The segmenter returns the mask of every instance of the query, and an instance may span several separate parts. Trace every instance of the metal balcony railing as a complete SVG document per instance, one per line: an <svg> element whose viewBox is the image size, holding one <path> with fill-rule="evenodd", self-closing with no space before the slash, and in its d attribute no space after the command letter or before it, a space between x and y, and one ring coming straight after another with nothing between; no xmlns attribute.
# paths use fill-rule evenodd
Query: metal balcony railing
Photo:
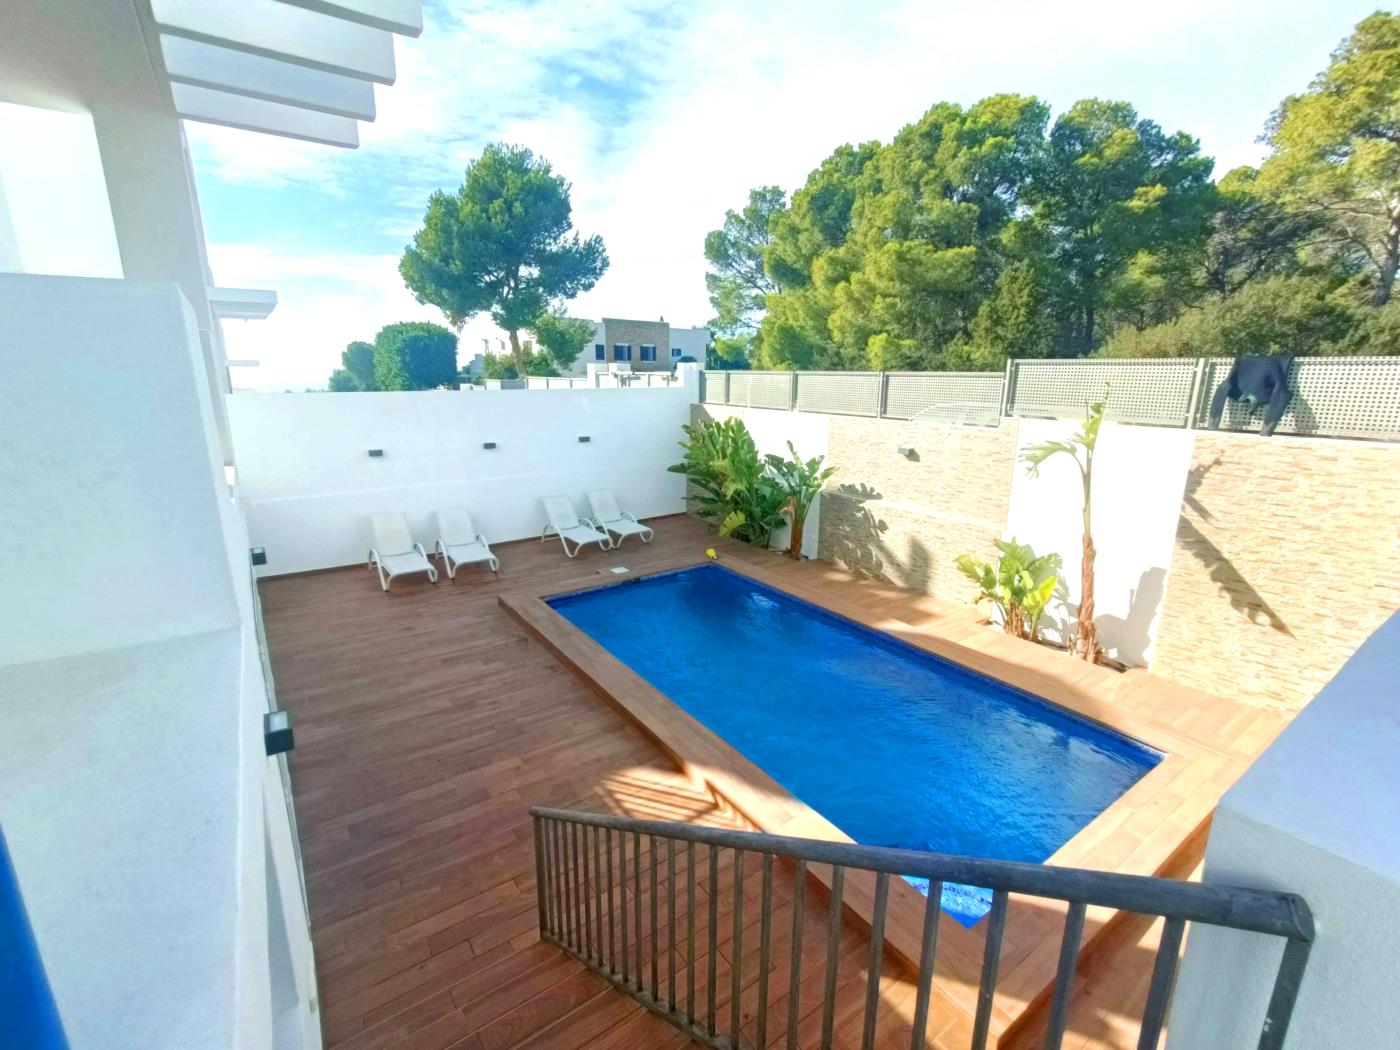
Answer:
<svg viewBox="0 0 1400 1050"><path fill-rule="evenodd" d="M1049 1050L1062 1046L1087 907L1099 906L1165 919L1141 1022L1139 1050L1157 1047L1165 1021L1186 923L1194 922L1273 935L1286 941L1258 1044L1259 1050L1279 1050L1283 1044L1314 934L1307 902L1293 894L797 838L547 808L532 808L540 934L695 1040L718 1050L766 1050L769 1034L769 978L772 961L774 861L780 857L793 863L792 931L785 1046L798 1047L805 891L808 864L831 865L830 915L821 1006L821 1047L832 1044L846 871L872 872L875 884L861 1045L870 1049L876 1038L890 876L922 877L931 883L923 921L911 1047L925 1048L938 936L939 903L944 882L993 890L971 1047L986 1048L1010 893L1060 901L1068 904L1044 1045ZM740 996L743 989L744 868L748 858L756 858L762 872L757 983L752 1004L752 1041L745 1038ZM722 852L732 853L728 1025L717 1016L717 976ZM708 869L704 999L697 999L697 856L703 849ZM677 930L677 893L684 892L683 930ZM677 974L684 974L684 996L678 996ZM665 924L658 922L664 896Z"/></svg>

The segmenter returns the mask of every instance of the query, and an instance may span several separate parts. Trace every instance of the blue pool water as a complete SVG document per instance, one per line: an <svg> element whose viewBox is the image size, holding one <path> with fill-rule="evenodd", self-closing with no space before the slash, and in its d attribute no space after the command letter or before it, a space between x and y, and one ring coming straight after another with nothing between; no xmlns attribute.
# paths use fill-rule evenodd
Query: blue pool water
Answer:
<svg viewBox="0 0 1400 1050"><path fill-rule="evenodd" d="M1161 760L1162 754L1032 696L832 614L714 564L550 598L558 612L859 843L1032 862L1042 862ZM990 892L950 885L942 898L943 909L969 925L989 910Z"/></svg>

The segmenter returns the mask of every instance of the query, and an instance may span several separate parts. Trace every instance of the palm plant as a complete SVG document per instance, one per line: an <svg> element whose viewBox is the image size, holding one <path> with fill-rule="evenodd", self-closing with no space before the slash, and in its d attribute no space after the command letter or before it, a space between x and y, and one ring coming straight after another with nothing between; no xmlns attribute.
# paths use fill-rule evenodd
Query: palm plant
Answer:
<svg viewBox="0 0 1400 1050"><path fill-rule="evenodd" d="M1095 663L1099 662L1101 654L1097 641L1094 609L1095 549L1092 533L1091 508L1093 458L1099 432L1103 421L1106 401L1099 401L1089 407L1088 413L1079 431L1067 441L1047 441L1030 446L1021 458L1027 463L1029 476L1037 478L1040 465L1055 455L1064 454L1072 458L1081 475L1083 530L1081 572L1081 594L1071 652L1077 657Z"/></svg>
<svg viewBox="0 0 1400 1050"><path fill-rule="evenodd" d="M988 601L999 609L1004 632L1019 637L1038 641L1039 623L1056 588L1061 559L1058 554L1036 555L1030 546L1018 543L1013 539L995 541L999 556L996 566L964 554L955 559L956 567L980 588L977 602Z"/></svg>
<svg viewBox="0 0 1400 1050"><path fill-rule="evenodd" d="M770 475L751 435L740 418L714 422L705 421L683 427L688 439L680 443L686 455L682 462L668 467L669 471L685 475L692 489L686 497L698 515L715 523L721 536L731 536L765 548L770 544L773 532L785 523L784 509L790 499Z"/></svg>
<svg viewBox="0 0 1400 1050"><path fill-rule="evenodd" d="M766 463L786 499L784 509L788 514L791 525L787 557L800 560L806 519L813 502L825 483L835 472L835 468L823 467L824 457L818 456L803 461L790 440L787 444L791 456L790 460L770 453L766 457Z"/></svg>

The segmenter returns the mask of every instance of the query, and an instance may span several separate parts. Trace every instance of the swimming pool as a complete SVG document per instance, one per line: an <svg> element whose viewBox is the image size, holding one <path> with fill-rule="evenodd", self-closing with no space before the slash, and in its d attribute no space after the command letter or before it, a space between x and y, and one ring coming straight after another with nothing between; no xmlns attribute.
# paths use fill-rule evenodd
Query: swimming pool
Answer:
<svg viewBox="0 0 1400 1050"><path fill-rule="evenodd" d="M1044 861L1159 762L1163 754L1044 701L713 564L549 598L550 606L858 843L1032 862ZM942 906L966 924L986 913L990 894L946 886Z"/></svg>

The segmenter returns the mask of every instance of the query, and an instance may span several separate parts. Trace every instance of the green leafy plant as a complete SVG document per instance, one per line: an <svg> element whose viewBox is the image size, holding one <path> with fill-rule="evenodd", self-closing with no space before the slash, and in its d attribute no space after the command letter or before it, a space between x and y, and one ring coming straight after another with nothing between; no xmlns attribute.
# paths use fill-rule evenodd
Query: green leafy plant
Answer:
<svg viewBox="0 0 1400 1050"><path fill-rule="evenodd" d="M766 463L779 489L786 497L784 508L788 515L791 526L787 557L800 560L806 519L813 502L825 483L835 472L835 468L823 466L824 457L818 456L803 461L790 440L787 444L791 456L790 460L770 453L766 457Z"/></svg>
<svg viewBox="0 0 1400 1050"><path fill-rule="evenodd" d="M1019 637L1037 641L1039 624L1058 583L1061 559L1058 554L1036 555L1029 545L1021 544L1012 539L996 541L999 556L995 566L965 553L954 560L957 568L981 589L977 601L988 601L999 609L1004 632Z"/></svg>
<svg viewBox="0 0 1400 1050"><path fill-rule="evenodd" d="M740 418L715 422L704 421L683 427L687 440L680 443L686 455L682 462L668 467L668 471L685 475L693 489L686 497L699 516L715 523L721 536L732 536L745 542L764 547L770 544L773 532L785 523L784 510L789 501L788 495L770 475L752 437Z"/></svg>
<svg viewBox="0 0 1400 1050"><path fill-rule="evenodd" d="M1081 568L1081 595L1077 615L1075 636L1070 650L1075 656L1093 663L1099 662L1101 654L1097 641L1094 607L1095 563L1096 552L1092 534L1091 507L1093 457L1107 402L1099 401L1089 407L1088 413L1079 431L1067 441L1047 441L1031 446L1022 456L1031 477L1037 477L1041 465L1053 456L1065 454L1073 460L1080 473L1082 489L1083 540Z"/></svg>

